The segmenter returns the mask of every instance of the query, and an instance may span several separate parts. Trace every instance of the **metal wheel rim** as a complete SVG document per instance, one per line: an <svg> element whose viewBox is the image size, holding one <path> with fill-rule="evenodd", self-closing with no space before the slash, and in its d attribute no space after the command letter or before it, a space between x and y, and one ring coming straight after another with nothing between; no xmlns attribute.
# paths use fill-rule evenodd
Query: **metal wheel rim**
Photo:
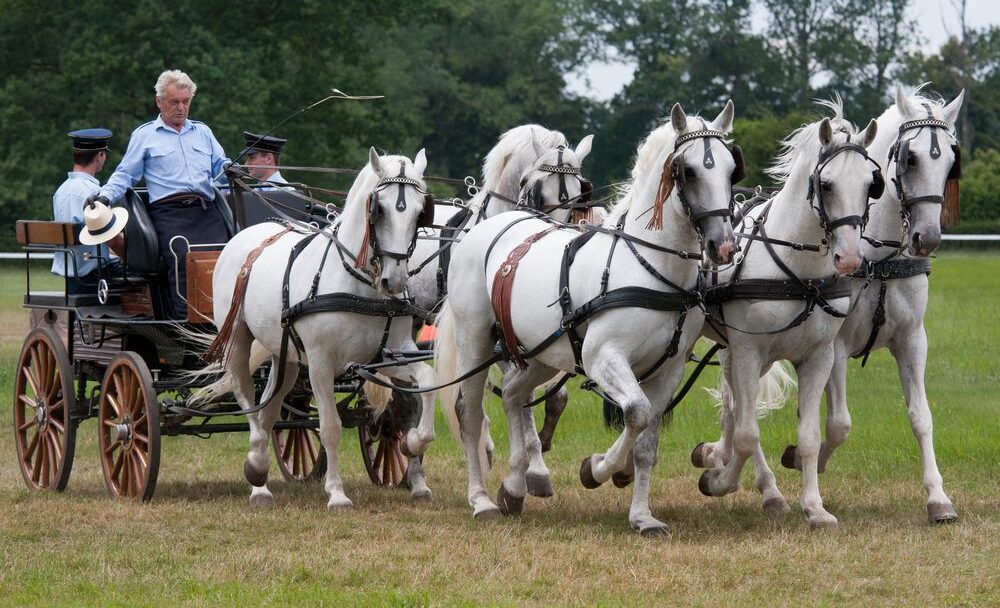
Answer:
<svg viewBox="0 0 1000 608"><path fill-rule="evenodd" d="M98 414L101 464L107 489L114 497L124 497L146 501L151 498L155 487L159 463L159 408L148 369L142 359L134 353L125 352L114 359L106 371L101 391Z"/></svg>
<svg viewBox="0 0 1000 608"><path fill-rule="evenodd" d="M403 431L392 423L390 414L386 411L382 416L366 425L359 427L359 436L362 455L366 470L372 483L377 486L402 487L406 484L408 460L402 453L400 446L403 439Z"/></svg>
<svg viewBox="0 0 1000 608"><path fill-rule="evenodd" d="M305 482L322 477L326 471L326 455L321 443L319 432L313 429L272 430L272 442L278 466L284 478L289 481ZM296 419L300 417L283 408L281 412L281 420Z"/></svg>
<svg viewBox="0 0 1000 608"><path fill-rule="evenodd" d="M15 441L21 473L29 489L62 491L66 487L71 471L75 447L75 426L69 417L75 406L74 384L70 376L72 369L60 337L48 328L36 328L27 337L21 351L15 373L13 407Z"/></svg>

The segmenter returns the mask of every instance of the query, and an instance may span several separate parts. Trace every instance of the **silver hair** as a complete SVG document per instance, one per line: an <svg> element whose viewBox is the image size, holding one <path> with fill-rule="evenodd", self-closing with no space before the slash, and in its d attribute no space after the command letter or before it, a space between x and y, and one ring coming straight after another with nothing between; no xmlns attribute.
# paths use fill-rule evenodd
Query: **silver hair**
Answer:
<svg viewBox="0 0 1000 608"><path fill-rule="evenodd" d="M185 72L178 70L166 70L159 75L154 88L157 97L162 99L166 92L168 86L173 85L180 89L185 89L189 90L193 98L197 90L197 85L193 81Z"/></svg>

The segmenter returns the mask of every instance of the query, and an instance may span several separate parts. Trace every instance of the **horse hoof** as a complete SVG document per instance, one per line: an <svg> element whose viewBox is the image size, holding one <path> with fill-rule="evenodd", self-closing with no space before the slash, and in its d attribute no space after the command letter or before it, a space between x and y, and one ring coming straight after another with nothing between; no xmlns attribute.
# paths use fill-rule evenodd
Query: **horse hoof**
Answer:
<svg viewBox="0 0 1000 608"><path fill-rule="evenodd" d="M350 510L354 508L353 502L346 498L342 501L338 501L336 502L332 501L328 502L327 507L328 511L343 511Z"/></svg>
<svg viewBox="0 0 1000 608"><path fill-rule="evenodd" d="M260 487L265 486L268 478L268 472L266 471L260 472L255 469L247 459L244 465L244 476L247 482L252 486Z"/></svg>
<svg viewBox="0 0 1000 608"><path fill-rule="evenodd" d="M770 498L763 502L763 509L766 514L770 516L782 516L790 512L790 508L786 501L782 498L778 497L779 498Z"/></svg>
<svg viewBox="0 0 1000 608"><path fill-rule="evenodd" d="M505 486L502 482L497 494L497 498L496 502L501 514L509 516L520 515L523 509L524 497L518 497L514 496L507 491Z"/></svg>
<svg viewBox="0 0 1000 608"><path fill-rule="evenodd" d="M432 502L432 493L430 489L424 488L425 489L415 490L411 492L410 497L411 501L416 502L425 502L427 503Z"/></svg>
<svg viewBox="0 0 1000 608"><path fill-rule="evenodd" d="M274 501L273 495L267 492L261 492L259 493L252 493L249 498L249 502L252 507L259 508L267 508L273 505Z"/></svg>
<svg viewBox="0 0 1000 608"><path fill-rule="evenodd" d="M527 474L526 479L527 491L530 496L545 498L553 496L553 490L550 478L544 475L537 475Z"/></svg>
<svg viewBox="0 0 1000 608"><path fill-rule="evenodd" d="M797 461L796 445L788 445L782 455L781 460L782 466L788 469L797 470L801 470L801 465Z"/></svg>
<svg viewBox="0 0 1000 608"><path fill-rule="evenodd" d="M593 474L591 463L592 457L588 456L582 461L579 473L580 480L583 486L588 489L595 489L603 485L596 480Z"/></svg>
<svg viewBox="0 0 1000 608"><path fill-rule="evenodd" d="M838 520L831 514L828 513L822 516L818 516L807 518L811 529L815 530L826 529L835 529L838 525Z"/></svg>
<svg viewBox="0 0 1000 608"><path fill-rule="evenodd" d="M701 441L693 450L691 454L691 462L694 467L699 468L707 468L704 457L704 449L705 443Z"/></svg>
<svg viewBox="0 0 1000 608"><path fill-rule="evenodd" d="M944 503L936 502L927 504L928 519L930 524L944 524L953 523L958 520L958 516L951 503Z"/></svg>
<svg viewBox="0 0 1000 608"><path fill-rule="evenodd" d="M671 531L668 525L661 522L656 522L658 523L640 526L637 531L638 531L639 535L645 538L654 538L669 535Z"/></svg>
<svg viewBox="0 0 1000 608"><path fill-rule="evenodd" d="M612 475L612 481L614 486L618 488L626 488L632 483L634 479L634 475L630 473L622 472L617 472Z"/></svg>
<svg viewBox="0 0 1000 608"><path fill-rule="evenodd" d="M474 519L478 521L487 521L492 520L499 519L502 515L499 509L493 507L474 513Z"/></svg>
<svg viewBox="0 0 1000 608"><path fill-rule="evenodd" d="M698 482L698 486L699 490L703 495L711 497L715 495L710 491L709 478L709 474L712 470L706 470L700 477Z"/></svg>

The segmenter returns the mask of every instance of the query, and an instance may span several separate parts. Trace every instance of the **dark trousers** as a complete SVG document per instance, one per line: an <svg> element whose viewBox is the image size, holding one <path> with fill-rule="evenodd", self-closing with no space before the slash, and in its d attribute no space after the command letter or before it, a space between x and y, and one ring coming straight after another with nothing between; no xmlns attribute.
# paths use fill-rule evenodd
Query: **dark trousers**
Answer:
<svg viewBox="0 0 1000 608"><path fill-rule="evenodd" d="M150 217L157 233L161 258L167 269L172 308L171 318L184 319L187 315L186 292L186 265L187 245L181 240L176 241L172 253L169 241L175 236L180 235L186 238L189 244L223 244L228 241L229 235L224 221L214 202L195 198L180 200L174 200L152 203L148 208Z"/></svg>

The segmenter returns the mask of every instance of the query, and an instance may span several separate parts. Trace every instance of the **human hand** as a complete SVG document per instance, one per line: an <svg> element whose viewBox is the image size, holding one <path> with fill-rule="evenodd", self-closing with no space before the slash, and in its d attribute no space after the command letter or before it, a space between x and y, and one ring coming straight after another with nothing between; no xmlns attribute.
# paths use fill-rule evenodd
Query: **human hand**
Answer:
<svg viewBox="0 0 1000 608"><path fill-rule="evenodd" d="M96 193L88 196L85 200L85 205L91 205L97 202L99 202L107 206L110 206L110 200L106 197L98 193Z"/></svg>

